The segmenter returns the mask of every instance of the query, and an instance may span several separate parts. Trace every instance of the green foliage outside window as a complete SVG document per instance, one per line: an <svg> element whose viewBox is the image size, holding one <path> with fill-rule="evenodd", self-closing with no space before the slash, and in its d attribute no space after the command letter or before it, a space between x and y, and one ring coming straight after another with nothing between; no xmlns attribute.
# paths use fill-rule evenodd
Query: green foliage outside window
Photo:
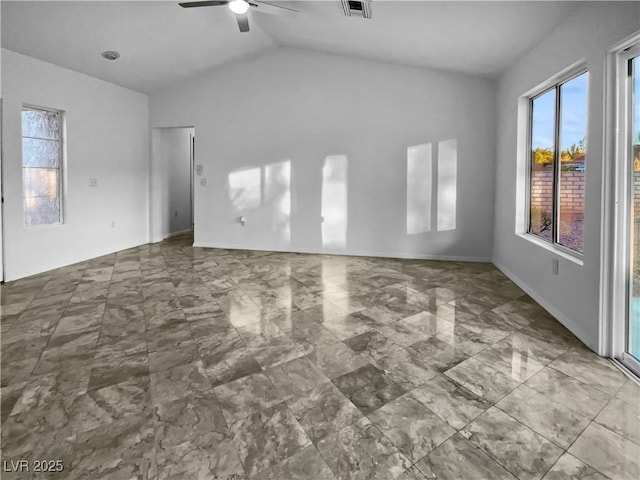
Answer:
<svg viewBox="0 0 640 480"><path fill-rule="evenodd" d="M568 149L561 151L560 156L562 162L570 162L586 154L585 153L584 139L576 144L571 145ZM533 152L534 165L547 165L553 163L554 154L552 148L542 148L538 147Z"/></svg>

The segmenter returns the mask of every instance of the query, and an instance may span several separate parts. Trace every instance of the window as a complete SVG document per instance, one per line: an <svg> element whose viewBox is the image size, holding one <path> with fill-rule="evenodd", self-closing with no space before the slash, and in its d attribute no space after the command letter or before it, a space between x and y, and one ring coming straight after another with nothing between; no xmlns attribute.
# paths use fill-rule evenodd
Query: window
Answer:
<svg viewBox="0 0 640 480"><path fill-rule="evenodd" d="M61 112L30 107L22 107L22 157L24 218L26 226L32 226L58 224L62 222L61 195L62 135Z"/></svg>
<svg viewBox="0 0 640 480"><path fill-rule="evenodd" d="M587 72L571 77L548 88L530 99L530 127L529 136L531 145L529 163L530 180L528 193L529 207L529 221L528 232L554 244L562 246L578 253L583 253L583 229L584 211L587 110Z"/></svg>

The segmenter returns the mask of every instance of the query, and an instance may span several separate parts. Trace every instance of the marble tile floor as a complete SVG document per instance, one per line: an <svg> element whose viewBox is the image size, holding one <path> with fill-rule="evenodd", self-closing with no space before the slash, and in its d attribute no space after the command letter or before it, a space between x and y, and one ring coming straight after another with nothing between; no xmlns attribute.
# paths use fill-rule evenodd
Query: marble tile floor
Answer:
<svg viewBox="0 0 640 480"><path fill-rule="evenodd" d="M133 479L352 479L409 480L442 479L588 479L637 480L640 476L640 388L588 349L491 264L385 259L191 248L192 237L183 235L158 244L141 246L3 285L1 289L2 478ZM61 461L49 472L33 471L42 460Z"/></svg>

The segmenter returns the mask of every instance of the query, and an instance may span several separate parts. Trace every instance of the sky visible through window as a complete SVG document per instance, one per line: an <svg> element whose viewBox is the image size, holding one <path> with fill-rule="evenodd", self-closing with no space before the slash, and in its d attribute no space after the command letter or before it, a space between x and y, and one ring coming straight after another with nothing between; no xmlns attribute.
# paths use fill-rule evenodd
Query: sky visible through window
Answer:
<svg viewBox="0 0 640 480"><path fill-rule="evenodd" d="M587 74L585 73L563 84L562 89L561 150L567 149L573 145L578 145L581 140L585 139L587 116ZM533 128L532 149L541 148L553 149L553 128L555 112L555 95L550 91L536 99L535 106L535 114L533 120Z"/></svg>

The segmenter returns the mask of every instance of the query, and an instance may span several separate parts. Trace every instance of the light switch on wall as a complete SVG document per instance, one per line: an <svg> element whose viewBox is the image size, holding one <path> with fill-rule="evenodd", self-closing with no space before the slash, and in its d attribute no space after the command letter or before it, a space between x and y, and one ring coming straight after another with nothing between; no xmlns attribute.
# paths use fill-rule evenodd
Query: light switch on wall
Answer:
<svg viewBox="0 0 640 480"><path fill-rule="evenodd" d="M200 181L200 185L204 187L208 186L207 185L207 180L206 178L202 178Z"/></svg>
<svg viewBox="0 0 640 480"><path fill-rule="evenodd" d="M203 171L203 165L196 165L196 174L198 175L202 175Z"/></svg>
<svg viewBox="0 0 640 480"><path fill-rule="evenodd" d="M92 187L97 187L98 185L98 179L96 178L90 178L89 181L89 186Z"/></svg>

